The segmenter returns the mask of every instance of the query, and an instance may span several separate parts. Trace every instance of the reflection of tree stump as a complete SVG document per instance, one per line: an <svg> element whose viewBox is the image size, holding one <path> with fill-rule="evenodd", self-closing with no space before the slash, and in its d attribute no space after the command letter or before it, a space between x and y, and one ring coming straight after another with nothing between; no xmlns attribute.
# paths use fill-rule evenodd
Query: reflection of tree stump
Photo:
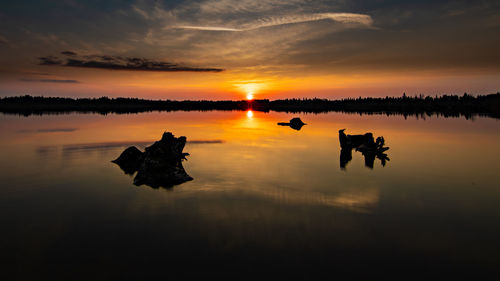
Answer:
<svg viewBox="0 0 500 281"><path fill-rule="evenodd" d="M112 161L120 166L123 171L128 174L132 174L137 171L134 181L135 186L144 184L156 188L160 186L167 187L193 180L186 172L182 165L182 161L188 153L182 153L186 142L186 137L175 138L172 133L166 132L163 135L161 140L146 148L144 153L140 152L136 147L128 147L116 160Z"/></svg>
<svg viewBox="0 0 500 281"><path fill-rule="evenodd" d="M339 130L339 139L341 147L341 152L340 156L341 168L344 169L347 164L352 158L352 148L362 153L365 159L365 166L372 168L374 164L375 158L380 159L382 166L386 166L386 161L390 160L385 152L390 148L388 147L384 147L385 143L385 139L382 137L378 137L375 142L372 133L367 133L363 135L347 135L344 133L345 129L341 129L343 130Z"/></svg>
<svg viewBox="0 0 500 281"><path fill-rule="evenodd" d="M342 148L340 154L340 167L343 169L345 169L346 165L352 160L352 149L348 149Z"/></svg>

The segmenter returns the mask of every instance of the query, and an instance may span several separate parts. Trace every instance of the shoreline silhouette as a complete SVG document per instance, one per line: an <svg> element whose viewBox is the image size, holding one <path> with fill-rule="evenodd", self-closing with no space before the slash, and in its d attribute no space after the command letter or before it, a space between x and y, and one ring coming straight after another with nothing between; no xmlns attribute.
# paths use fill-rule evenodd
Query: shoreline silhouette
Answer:
<svg viewBox="0 0 500 281"><path fill-rule="evenodd" d="M77 113L120 114L125 114L158 111L244 111L249 110L265 112L271 111L293 113L318 113L335 112L367 114L401 115L422 117L436 115L447 117L458 117L463 116L468 119L477 116L482 116L500 119L500 93L474 96L468 94L460 95L445 95L432 97L420 95L412 97L408 96L377 98L368 97L364 98L352 98L333 100L315 98L307 99L290 99L270 100L266 99L254 100L242 100L238 101L226 100L211 101L207 100L151 100L135 98L110 98L106 97L94 98L80 98L46 97L26 95L0 98L0 112L6 114L12 114L28 116L32 115Z"/></svg>

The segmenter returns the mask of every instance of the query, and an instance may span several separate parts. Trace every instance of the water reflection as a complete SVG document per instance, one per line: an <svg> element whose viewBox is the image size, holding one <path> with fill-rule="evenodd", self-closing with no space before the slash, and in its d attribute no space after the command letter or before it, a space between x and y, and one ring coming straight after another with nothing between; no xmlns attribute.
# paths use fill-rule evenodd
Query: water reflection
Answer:
<svg viewBox="0 0 500 281"><path fill-rule="evenodd" d="M345 129L341 129L339 132L339 141L341 146L340 159L340 165L341 169L345 169L347 164L352 160L352 150L354 149L357 151L361 152L364 157L366 167L373 169L374 165L375 157L381 161L381 165L385 167L387 161L391 161L388 156L385 152L390 148L388 147L384 147L385 143L385 139L381 136L374 141L373 134L371 133L367 133L363 135L347 135L344 133Z"/></svg>
<svg viewBox="0 0 500 281"><path fill-rule="evenodd" d="M462 119L429 118L425 121L394 116L361 116L350 114L330 114L306 115L254 111L251 118L246 111L210 112L157 112L134 115L73 115L20 118L0 115L0 137L1 159L0 218L3 228L2 261L12 261L12 268L21 280L52 279L43 272L58 272L62 261L68 276L81 275L83 279L92 273L109 276L121 271L124 277L139 268L142 277L156 268L165 275L165 264L184 274L186 265L204 274L206 269L234 271L233 279L249 272L263 274L270 263L278 272L303 273L363 273L376 275L352 279L380 279L399 269L403 280L407 272L429 276L443 270L459 275L467 270L464 265L476 265L469 272L498 272L500 228L498 224L500 193L498 187L500 150L494 149L500 141L500 122L482 117L473 122ZM181 162L186 172L195 179L170 189L136 188L132 178L108 160L116 158L126 148L134 144L141 152L161 136L165 129L189 137L185 148L191 155L188 162ZM375 137L382 135L391 146L390 156L398 162L373 171L366 168L362 158L369 155L354 148L343 150L331 143L341 128L348 128L345 133L373 132ZM275 124L299 116L310 125L299 132ZM35 131L40 128L72 128L80 128L70 133L43 133L17 134L17 129ZM338 165L339 155L350 172L330 168ZM383 161L372 154L367 163ZM307 274L303 279L314 279Z"/></svg>
<svg viewBox="0 0 500 281"><path fill-rule="evenodd" d="M134 145L140 148L143 148L155 141L123 141L121 142L108 142L86 143L68 144L62 145L62 149L63 153L92 151L100 151L109 150L111 151L118 148L126 147ZM190 145L207 144L220 144L224 143L224 140L216 139L208 140L199 139L201 140L190 140L185 142ZM43 145L36 148L36 153L44 154L50 152L56 152L60 149L58 146L48 145Z"/></svg>

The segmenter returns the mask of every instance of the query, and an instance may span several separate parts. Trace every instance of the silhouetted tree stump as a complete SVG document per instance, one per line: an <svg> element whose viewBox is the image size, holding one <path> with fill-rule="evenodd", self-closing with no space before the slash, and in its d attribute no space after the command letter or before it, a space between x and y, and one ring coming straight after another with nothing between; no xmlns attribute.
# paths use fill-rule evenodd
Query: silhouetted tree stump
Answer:
<svg viewBox="0 0 500 281"><path fill-rule="evenodd" d="M171 132L165 132L161 140L146 148L144 153L140 152L136 147L128 147L116 160L112 161L120 166L125 173L132 174L137 171L134 181L134 185L147 185L156 188L161 186L168 187L186 182L194 179L189 176L183 167L182 162L188 154L183 152L186 141L186 137L183 136L178 138L174 137Z"/></svg>
<svg viewBox="0 0 500 281"><path fill-rule="evenodd" d="M379 137L374 141L373 133L368 133L361 135L347 135L344 133L345 129L341 129L343 130L339 130L339 140L341 147L340 162L340 166L343 170L352 158L351 154L352 148L362 153L365 159L365 166L372 168L374 164L375 158L380 159L382 166L386 166L386 161L390 160L385 152L390 148L388 147L384 147L385 141L383 137Z"/></svg>
<svg viewBox="0 0 500 281"><path fill-rule="evenodd" d="M127 174L132 174L139 170L140 165L143 155L143 153L138 149L134 146L132 146L123 151L122 154L117 158L111 162L115 163L120 166L121 169Z"/></svg>

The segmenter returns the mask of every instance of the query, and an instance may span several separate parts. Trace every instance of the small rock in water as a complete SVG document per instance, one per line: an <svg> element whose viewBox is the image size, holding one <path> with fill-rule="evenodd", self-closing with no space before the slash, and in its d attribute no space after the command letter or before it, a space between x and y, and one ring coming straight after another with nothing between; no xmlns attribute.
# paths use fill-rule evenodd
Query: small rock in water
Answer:
<svg viewBox="0 0 500 281"><path fill-rule="evenodd" d="M300 118L296 117L297 118L292 118L288 123L284 122L279 122L278 125L283 126L288 126L292 128L292 129L299 130L305 125L306 125Z"/></svg>

